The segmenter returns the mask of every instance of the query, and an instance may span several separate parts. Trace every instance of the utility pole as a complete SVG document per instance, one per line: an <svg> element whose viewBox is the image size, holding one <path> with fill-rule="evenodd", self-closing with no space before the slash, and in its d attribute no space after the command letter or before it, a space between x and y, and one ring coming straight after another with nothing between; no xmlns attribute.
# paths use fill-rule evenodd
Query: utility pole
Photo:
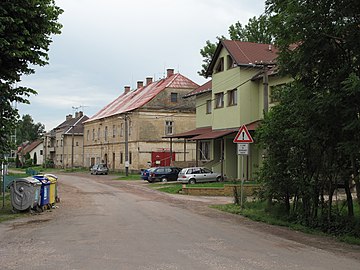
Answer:
<svg viewBox="0 0 360 270"><path fill-rule="evenodd" d="M269 85L268 80L268 65L266 64L265 63L263 67L264 69L263 83L264 91L264 112L267 113L269 108L269 100L268 93L269 93L268 89Z"/></svg>
<svg viewBox="0 0 360 270"><path fill-rule="evenodd" d="M124 114L125 128L125 172L126 176L128 176L129 164L129 159L128 142L128 114L126 113Z"/></svg>
<svg viewBox="0 0 360 270"><path fill-rule="evenodd" d="M74 125L71 126L72 130L72 137L71 152L71 167L73 170L74 166Z"/></svg>

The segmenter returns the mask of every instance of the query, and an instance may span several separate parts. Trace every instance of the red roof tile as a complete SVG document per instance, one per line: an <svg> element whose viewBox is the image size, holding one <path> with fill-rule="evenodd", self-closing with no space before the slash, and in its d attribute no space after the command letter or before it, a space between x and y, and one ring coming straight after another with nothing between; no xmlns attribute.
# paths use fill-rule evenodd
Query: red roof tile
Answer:
<svg viewBox="0 0 360 270"><path fill-rule="evenodd" d="M95 120L104 118L135 110L143 106L152 100L152 99L166 88L178 88L189 89L196 88L200 86L189 79L179 73L170 75L169 77L152 83L135 90L130 91L122 94L117 98L94 115L88 120L85 122L90 122Z"/></svg>
<svg viewBox="0 0 360 270"><path fill-rule="evenodd" d="M197 88L192 91L183 97L185 98L190 97L192 96L201 94L207 92L211 92L212 90L212 80L209 81Z"/></svg>
<svg viewBox="0 0 360 270"><path fill-rule="evenodd" d="M213 68L220 53L222 48L225 47L237 65L252 65L264 63L276 63L276 59L278 55L278 49L274 45L270 44L265 44L248 42L244 42L236 40L223 40L218 45L213 58L207 70L206 75L211 77Z"/></svg>

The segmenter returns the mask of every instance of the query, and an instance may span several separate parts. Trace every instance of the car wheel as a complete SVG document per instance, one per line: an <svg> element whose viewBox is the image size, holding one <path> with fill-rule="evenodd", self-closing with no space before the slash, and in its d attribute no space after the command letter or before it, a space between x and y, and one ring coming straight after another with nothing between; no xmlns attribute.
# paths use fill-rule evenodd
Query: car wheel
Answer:
<svg viewBox="0 0 360 270"><path fill-rule="evenodd" d="M151 180L150 180L146 180L150 183L154 182Z"/></svg>
<svg viewBox="0 0 360 270"><path fill-rule="evenodd" d="M161 179L161 183L162 182L164 183L168 181L166 177L162 177Z"/></svg>
<svg viewBox="0 0 360 270"><path fill-rule="evenodd" d="M196 184L196 180L194 179L190 179L189 182L189 184Z"/></svg>
<svg viewBox="0 0 360 270"><path fill-rule="evenodd" d="M223 180L224 179L220 176L218 177L217 177L216 181L218 182L222 182Z"/></svg>

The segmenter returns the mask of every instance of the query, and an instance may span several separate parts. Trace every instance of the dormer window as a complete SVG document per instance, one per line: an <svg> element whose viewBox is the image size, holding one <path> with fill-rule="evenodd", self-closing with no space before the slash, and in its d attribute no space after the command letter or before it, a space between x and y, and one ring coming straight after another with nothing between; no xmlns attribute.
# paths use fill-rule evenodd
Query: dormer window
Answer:
<svg viewBox="0 0 360 270"><path fill-rule="evenodd" d="M232 57L229 55L227 57L227 69L232 69L230 68L236 67L236 64Z"/></svg>
<svg viewBox="0 0 360 270"><path fill-rule="evenodd" d="M224 71L224 59L222 56L221 59L220 57L216 66L215 71L217 73L223 71Z"/></svg>

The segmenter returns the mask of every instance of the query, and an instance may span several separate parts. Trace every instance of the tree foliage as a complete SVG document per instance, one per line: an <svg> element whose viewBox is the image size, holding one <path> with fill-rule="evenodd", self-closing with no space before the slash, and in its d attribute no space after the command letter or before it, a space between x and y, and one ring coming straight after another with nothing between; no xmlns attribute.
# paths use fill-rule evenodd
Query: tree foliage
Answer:
<svg viewBox="0 0 360 270"><path fill-rule="evenodd" d="M228 32L231 40L236 40L252 42L261 43L270 43L274 40L269 29L269 17L266 15L262 15L257 18L257 17L250 18L247 24L244 27L239 21L229 27ZM206 44L200 51L200 53L203 58L202 70L197 73L201 76L206 77L206 71L212 59L216 49L217 45L216 43L212 43L210 40L206 40ZM224 36L219 37L218 35L217 39L218 43L221 40L228 39Z"/></svg>
<svg viewBox="0 0 360 270"><path fill-rule="evenodd" d="M266 150L266 156L260 177L264 182L264 193L284 204L288 212L310 225L319 226L330 224L327 229L333 229L334 220L339 212L339 208L334 209L333 195L339 184L345 188L347 214L350 219L354 216L352 195L350 189L354 181L359 189L360 149L360 64L360 5L358 1L352 0L337 1L333 0L299 1L283 0L267 0L266 4L276 45L280 50L278 61L280 72L284 74L290 74L294 79L292 83L278 91L277 98L281 102L266 115L261 128L257 131L257 136ZM342 220L341 225L347 227L351 222ZM293 199L293 208L290 208L290 199ZM358 192L358 203L360 197Z"/></svg>
<svg viewBox="0 0 360 270"><path fill-rule="evenodd" d="M21 1L3 0L0 3L0 89L1 93L0 102L0 155L9 150L10 146L9 135L14 129L18 115L18 111L11 105L15 102L24 103L29 103L27 99L31 94L36 94L36 91L30 88L17 85L21 80L21 76L34 73L33 66L45 66L48 62L48 52L51 41L51 34L60 34L61 24L57 23L58 17L63 11L55 5L54 0L25 0Z"/></svg>
<svg viewBox="0 0 360 270"><path fill-rule="evenodd" d="M22 116L22 120L21 118L17 123L16 128L16 144L18 145L26 141L32 142L41 137L42 133L46 132L45 131L45 126L41 123L39 122L35 124L32 117L27 114Z"/></svg>

